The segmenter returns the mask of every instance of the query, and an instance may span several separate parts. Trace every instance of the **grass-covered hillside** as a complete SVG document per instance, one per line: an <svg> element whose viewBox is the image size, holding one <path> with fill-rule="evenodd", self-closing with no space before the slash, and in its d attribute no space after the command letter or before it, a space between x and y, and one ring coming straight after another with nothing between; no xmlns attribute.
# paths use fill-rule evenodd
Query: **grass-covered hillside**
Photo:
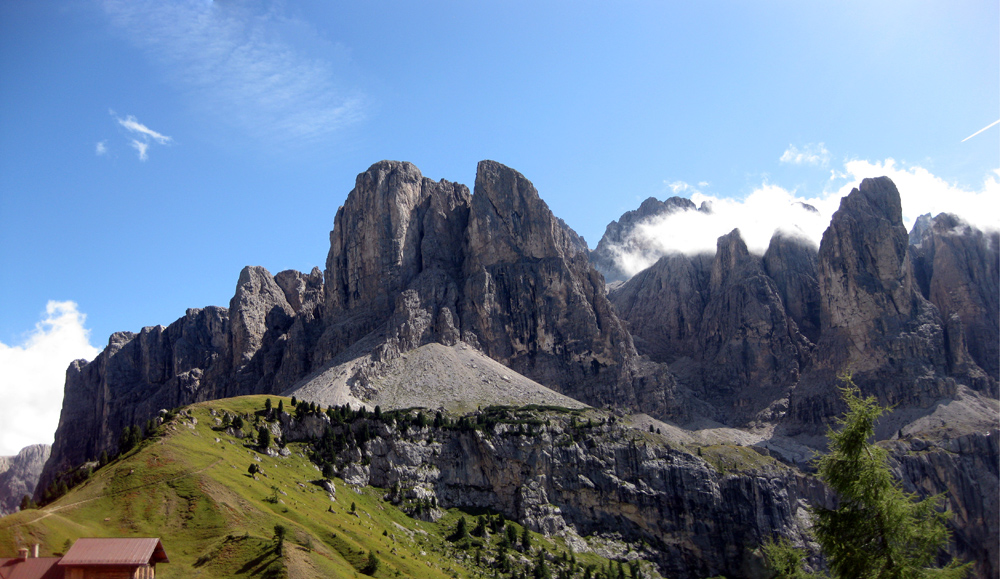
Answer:
<svg viewBox="0 0 1000 579"><path fill-rule="evenodd" d="M635 576L628 563L611 562L591 553L573 553L561 539L549 540L493 513L436 509L436 522L414 519L388 501L389 489L351 487L333 478L334 499L323 485L323 474L312 461L309 443L287 443L287 456L270 456L257 450L255 438L237 439L219 425L220 417L256 417L266 404L263 395L200 403L172 414L135 448L93 471L85 480L48 505L0 518L0 554L14 554L19 546L40 543L42 556L60 554L79 537L160 537L171 561L157 568L159 578L287 577L292 578L325 577L566 577ZM289 406L290 400L271 396L272 402ZM279 550L276 533L285 535Z"/></svg>

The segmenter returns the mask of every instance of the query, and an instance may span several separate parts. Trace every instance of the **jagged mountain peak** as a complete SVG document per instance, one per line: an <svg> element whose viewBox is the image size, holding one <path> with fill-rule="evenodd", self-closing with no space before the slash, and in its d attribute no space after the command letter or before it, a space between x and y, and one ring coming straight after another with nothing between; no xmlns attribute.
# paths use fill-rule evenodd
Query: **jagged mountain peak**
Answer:
<svg viewBox="0 0 1000 579"><path fill-rule="evenodd" d="M692 428L704 423L802 437L805 445L838 413L835 373L851 367L863 389L898 407L878 436L899 431L943 403L953 415L996 396L996 378L972 344L984 341L976 318L996 327L996 298L979 300L952 290L957 286L996 288L997 266L995 237L970 235L945 217L928 228L917 253L902 223L899 193L889 178L866 179L842 201L818 249L776 232L764 256L751 254L738 228L718 238L715 254L664 256L609 295L582 239L552 213L528 178L494 160L479 163L473 191L461 184L425 178L412 163L380 161L361 174L335 217L325 271L270 273L260 266L242 269L229 308L193 309L169 326L115 334L94 362L77 361L68 370L63 415L43 481L115 447L121 429L155 416L159 409L243 394L289 392L311 401L391 406L397 404L474 407L478 401L573 400L623 413L640 412ZM642 202L632 224L668 211L693 210L693 202L675 199ZM995 515L986 526L997 529Z"/></svg>

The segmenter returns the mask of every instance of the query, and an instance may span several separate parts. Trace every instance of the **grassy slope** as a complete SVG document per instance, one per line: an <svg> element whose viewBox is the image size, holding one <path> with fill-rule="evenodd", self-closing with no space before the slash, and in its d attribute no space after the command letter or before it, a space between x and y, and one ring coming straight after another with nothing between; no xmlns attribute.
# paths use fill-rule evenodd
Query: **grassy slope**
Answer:
<svg viewBox="0 0 1000 579"><path fill-rule="evenodd" d="M283 577L360 577L369 552L375 549L382 564L375 577L481 577L486 569L475 565L472 550L460 550L445 538L454 529L461 512L451 511L436 523L414 520L381 498L385 491L374 488L353 489L336 479L336 500L332 502L324 490L311 482L320 478L319 470L307 459L304 445L290 444L290 457L267 457L245 446L243 442L213 429L212 409L247 415L264 407L264 396L251 396L203 403L189 407L189 418L182 416L160 428L161 437L147 440L138 449L96 471L90 479L43 509L25 511L0 519L0 553L15 553L19 545L40 543L43 557L64 551L67 544L80 537L161 537L171 562L157 568L161 578ZM279 557L273 549L272 537L275 524L284 525L288 531L283 555ZM534 544L554 553L566 552L565 545L534 535ZM579 556L580 563L606 565L607 561L590 554ZM254 478L246 473L251 462L264 470ZM277 486L279 503L265 501L273 495ZM356 513L350 513L351 502L356 503Z"/></svg>

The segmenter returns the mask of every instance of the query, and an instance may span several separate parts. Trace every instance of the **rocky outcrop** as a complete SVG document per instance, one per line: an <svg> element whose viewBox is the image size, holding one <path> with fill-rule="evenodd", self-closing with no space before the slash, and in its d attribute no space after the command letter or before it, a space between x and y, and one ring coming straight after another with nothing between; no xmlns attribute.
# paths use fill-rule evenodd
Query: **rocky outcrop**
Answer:
<svg viewBox="0 0 1000 579"><path fill-rule="evenodd" d="M651 197L644 200L638 209L626 212L617 220L609 223L603 236L595 249L590 255L590 259L597 271L601 273L608 284L628 280L634 273L634 264L625 264L626 260L646 264L654 263L663 256L662 250L636 231L639 227L667 215L682 211L696 210L695 204L688 199L680 197L671 197L663 201Z"/></svg>
<svg viewBox="0 0 1000 579"><path fill-rule="evenodd" d="M652 266L638 273L626 283L609 292L609 298L622 320L626 322L638 351L656 361L671 363L681 358L698 358L701 348L700 341L702 317L709 299L709 281L713 257L705 254L690 256L677 252L661 258Z"/></svg>
<svg viewBox="0 0 1000 579"><path fill-rule="evenodd" d="M995 231L988 234L971 226L952 214L942 213L933 218L921 216L910 235L910 245L917 282L924 297L934 304L946 321L946 338L950 354L949 365L953 374L976 375L976 369L968 366L970 362L992 377L992 384L984 386L996 397L995 384L1000 375L1000 233Z"/></svg>
<svg viewBox="0 0 1000 579"><path fill-rule="evenodd" d="M640 380L642 396L658 407L666 404L663 385L671 382L650 369L640 372L632 365L635 355L631 340L605 298L603 279L589 266L585 241L551 213L530 182L517 172L491 160L479 164L475 196L464 185L424 178L413 164L383 160L362 173L335 218L325 276L317 269L308 274L285 270L274 277L262 267L244 267L229 307L193 310L169 327L144 328L140 333L117 333L93 363L75 362L68 371L63 413L42 489L59 473L107 451L113 455L120 430L154 417L159 410L208 399L244 394L281 392L311 385L332 367L351 361L349 384L354 402L374 400L374 382L400 354L432 342L451 346L463 341L546 386L593 404L639 404L632 383Z"/></svg>
<svg viewBox="0 0 1000 579"><path fill-rule="evenodd" d="M820 296L817 263L817 248L807 241L784 234L780 230L775 232L763 257L763 266L765 274L774 282L787 314L797 326L800 333L813 343L817 343L820 332Z"/></svg>
<svg viewBox="0 0 1000 579"><path fill-rule="evenodd" d="M17 455L4 457L0 457L0 517L18 511L24 496L32 496L36 487L44 465L50 454L51 448L48 444L38 444L28 446L20 450Z"/></svg>
<svg viewBox="0 0 1000 579"><path fill-rule="evenodd" d="M704 398L724 409L723 417L730 423L739 424L764 417L757 416L775 401L786 396L789 389L797 383L802 368L809 356L809 344L800 335L796 324L787 317L777 286L764 272L760 258L750 254L737 229L719 239L709 283L710 298L703 315L700 337Z"/></svg>
<svg viewBox="0 0 1000 579"><path fill-rule="evenodd" d="M630 383L629 364L635 353L631 339L605 297L603 280L589 264L572 231L554 217L531 183L517 172L491 160L479 163L468 229L462 320L462 338L493 358L532 379L587 403L633 405L637 402Z"/></svg>
<svg viewBox="0 0 1000 579"><path fill-rule="evenodd" d="M636 340L640 352L660 361L669 362L680 383L692 389L700 400L715 407L710 418L727 424L742 425L754 420L774 418L760 415L776 401L785 397L798 378L811 353L811 344L799 333L797 325L788 315L778 286L765 272L761 258L750 254L738 230L719 238L715 257L671 255L612 291L609 297ZM786 265L785 255L779 250L771 254L771 268L789 271L795 264ZM786 293L796 288L786 283Z"/></svg>
<svg viewBox="0 0 1000 579"><path fill-rule="evenodd" d="M950 523L955 553L959 559L973 563L976 575L980 577L996 577L1000 571L1000 544L996 539L1000 534L1000 487L998 483L1000 459L999 430L993 429L985 432L978 432L940 441L930 441L910 436L887 444L897 461L896 474L903 482L905 490L926 497L944 493L946 508L953 514Z"/></svg>
<svg viewBox="0 0 1000 579"><path fill-rule="evenodd" d="M956 381L948 376L943 322L937 308L922 296L913 273L908 245L908 235L903 225L899 194L891 180L885 177L865 180L843 200L823 237L818 256L818 277L821 299L820 316L821 330L814 368L801 382L791 401L792 420L820 432L828 420L842 411L836 386L840 374L849 370L864 393L877 395L881 403L903 409L929 409L937 400L956 396ZM897 423L887 419L878 435L885 437Z"/></svg>
<svg viewBox="0 0 1000 579"><path fill-rule="evenodd" d="M338 451L337 472L350 485L371 485L390 490L387 498L404 507L413 500L433 497L440 507L490 509L541 533L568 537L598 536L639 549L639 556L655 561L664 577L690 578L723 575L731 577L766 577L759 557L752 548L777 533L801 544L806 530L806 512L810 504L829 504L828 491L816 481L747 447L715 446L702 458L659 435L649 435L625 426L607 414L589 413L580 416L564 413L488 409L471 420L488 422L481 429L425 426L408 426L367 419L332 428L332 437L342 440L349 429L360 444Z"/></svg>

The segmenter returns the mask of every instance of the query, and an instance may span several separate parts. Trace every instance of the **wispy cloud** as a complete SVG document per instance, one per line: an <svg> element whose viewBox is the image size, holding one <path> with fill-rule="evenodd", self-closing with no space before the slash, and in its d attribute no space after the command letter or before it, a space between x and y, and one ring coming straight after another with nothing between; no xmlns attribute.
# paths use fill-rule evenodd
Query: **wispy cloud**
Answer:
<svg viewBox="0 0 1000 579"><path fill-rule="evenodd" d="M140 161L146 161L148 157L147 151L150 144L133 139L130 144L134 148L138 151L138 156Z"/></svg>
<svg viewBox="0 0 1000 579"><path fill-rule="evenodd" d="M691 185L683 181L677 180L679 181L668 182L664 182L666 186L670 189L673 195L678 195L682 193L695 190Z"/></svg>
<svg viewBox="0 0 1000 579"><path fill-rule="evenodd" d="M138 122L134 116L130 115L123 119L117 118L119 124L130 131L136 133L146 139L150 139L161 144L167 144L171 142L172 138L159 133Z"/></svg>
<svg viewBox="0 0 1000 579"><path fill-rule="evenodd" d="M811 165L825 166L829 163L830 154L822 142L817 144L807 144L801 150L795 146L790 144L780 158L780 162L800 165L804 164Z"/></svg>
<svg viewBox="0 0 1000 579"><path fill-rule="evenodd" d="M71 301L48 301L45 316L21 344L10 346L0 342L0 395L5 403L0 406L0 455L13 455L26 445L52 442L61 409L66 369L70 362L78 358L93 359L100 351L89 344L89 331L84 326L86 316L77 309L77 304Z"/></svg>
<svg viewBox="0 0 1000 579"><path fill-rule="evenodd" d="M202 0L183 0L167 2L156 0L105 0L104 6L111 19L133 43L164 65L168 79L185 92L196 106L248 134L269 142L314 141L328 136L363 117L364 99L358 92L344 88L338 76L338 64L295 50L293 40L282 36L282 31L307 26L278 14L277 9L263 10L256 4L209 2Z"/></svg>
<svg viewBox="0 0 1000 579"><path fill-rule="evenodd" d="M172 143L173 139L154 130L141 123L134 116L129 115L124 118L118 117L114 111L110 109L109 113L114 116L118 124L129 132L131 136L129 145L137 151L139 160L145 162L148 158L148 151L150 144L168 145ZM98 154L103 154L103 142L98 144L99 148Z"/></svg>
<svg viewBox="0 0 1000 579"><path fill-rule="evenodd" d="M96 143L95 150L95 154L99 156L105 155L107 152L106 141L101 141Z"/></svg>
<svg viewBox="0 0 1000 579"><path fill-rule="evenodd" d="M738 227L750 251L760 255L765 252L774 233L778 231L817 247L842 199L866 177L889 176L900 192L904 224L909 230L918 216L928 212L934 215L943 212L954 213L983 230L1000 230L1000 169L985 177L981 187L969 189L950 183L919 166L904 166L891 159L881 161L851 160L833 173L825 191L815 196L806 196L772 183L763 183L743 199L732 199L706 194L681 181L666 182L672 192L688 194L695 205L710 208L710 212L691 210L651 219L636 227L632 236L619 246L612 248L623 271L632 275L651 265L664 255L672 253L715 253L717 238Z"/></svg>

